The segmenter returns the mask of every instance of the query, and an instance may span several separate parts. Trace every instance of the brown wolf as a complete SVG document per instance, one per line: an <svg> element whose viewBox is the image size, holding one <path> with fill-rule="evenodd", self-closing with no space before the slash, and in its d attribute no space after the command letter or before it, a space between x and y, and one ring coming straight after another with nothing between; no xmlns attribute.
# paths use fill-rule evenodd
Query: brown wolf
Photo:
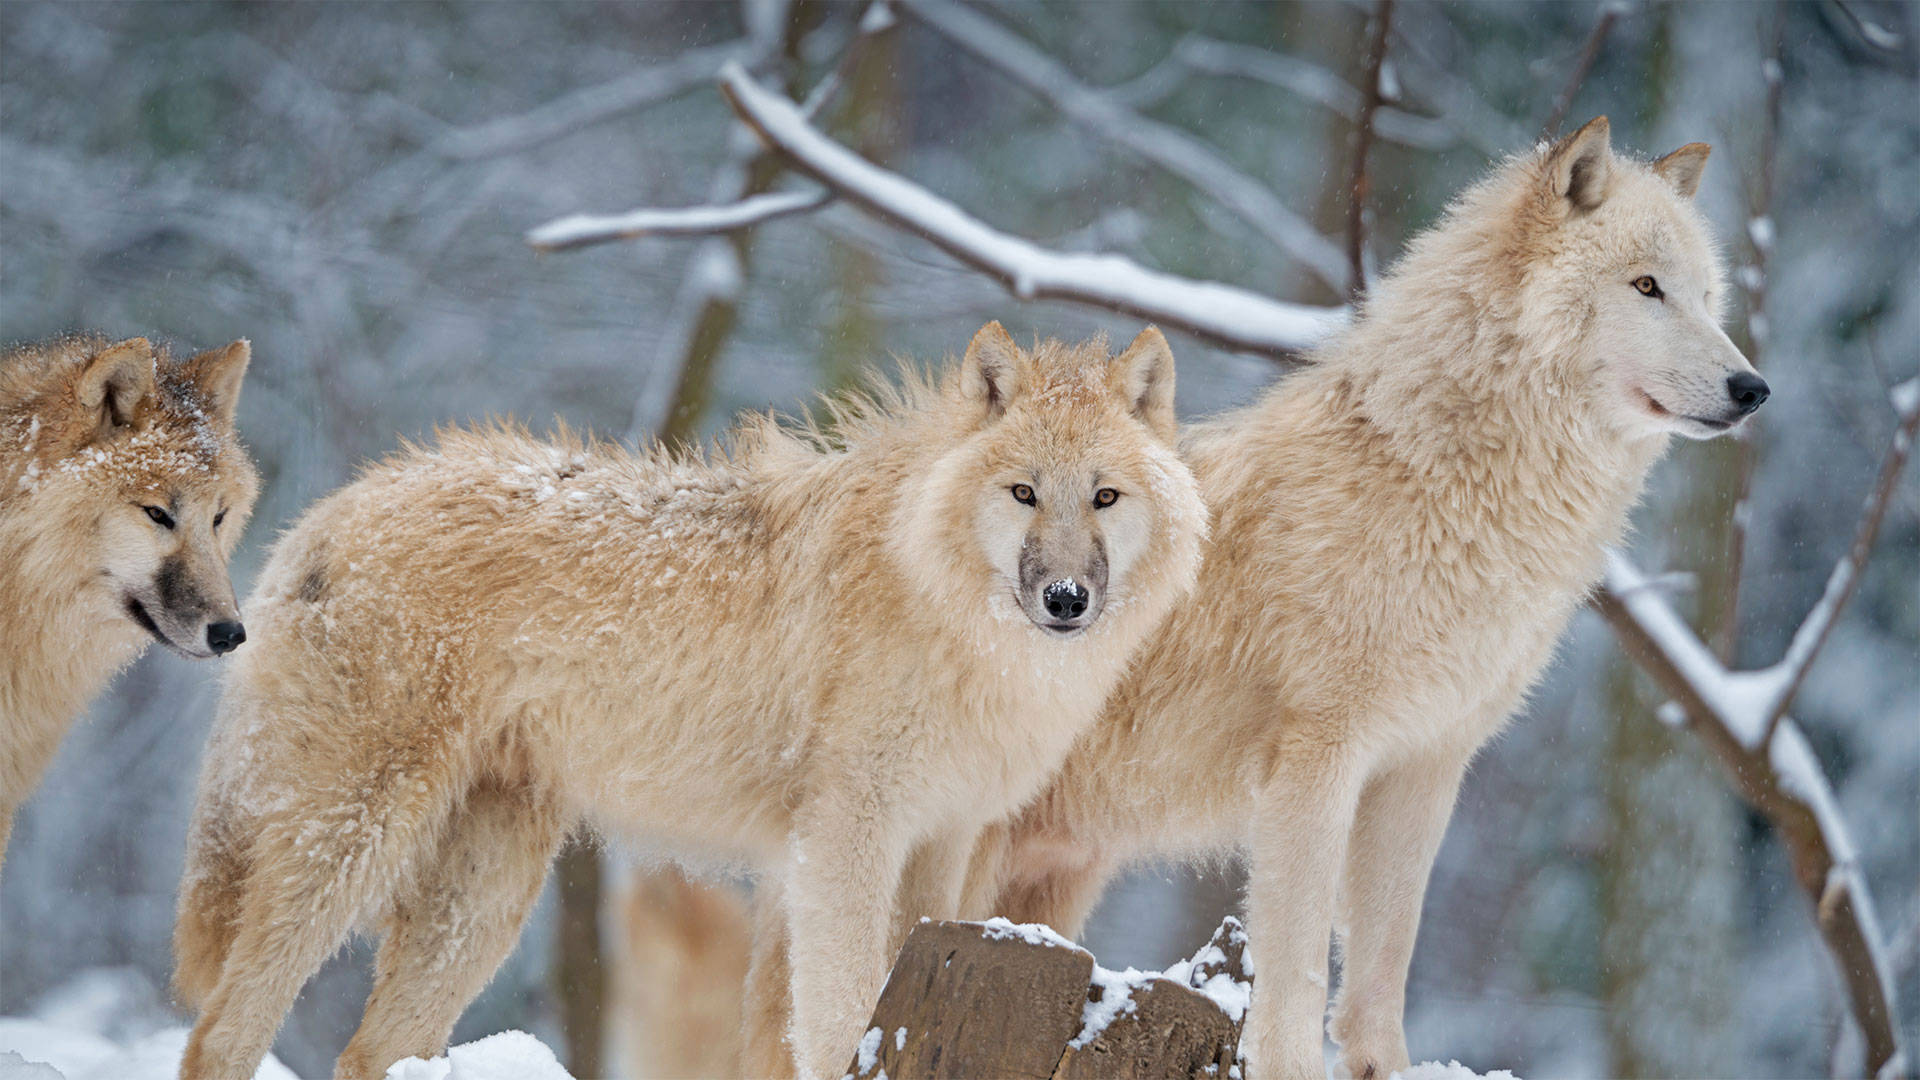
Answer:
<svg viewBox="0 0 1920 1080"><path fill-rule="evenodd" d="M72 719L117 671L155 639L185 657L204 658L229 652L245 639L226 565L258 494L257 474L234 432L233 415L251 349L244 340L177 362L139 337L111 344L100 337L76 336L0 354L0 612L0 856L4 853L13 813L37 784Z"/></svg>
<svg viewBox="0 0 1920 1080"><path fill-rule="evenodd" d="M1427 878L1467 761L1517 708L1595 580L1670 432L1701 439L1733 429L1767 397L1767 387L1717 325L1727 289L1707 225L1691 201L1709 148L1693 143L1649 165L1613 155L1603 117L1553 146L1513 159L1463 195L1372 292L1355 323L1255 405L1193 429L1183 446L1215 517L1199 586L1163 625L1045 795L977 852L969 904L1077 933L1117 862L1242 845L1251 854L1250 932L1259 978L1249 1025L1254 1077L1321 1077L1328 929L1340 933L1345 978L1331 1027L1347 1074L1380 1078L1409 1064L1402 1025L1405 982Z"/></svg>
<svg viewBox="0 0 1920 1080"><path fill-rule="evenodd" d="M181 1068L185 1079L244 1075L255 1067L307 975L358 924L384 928L375 987L363 1023L335 1066L339 1076L377 1076L398 1057L439 1052L459 1012L511 948L561 836L578 818L738 857L762 868L791 928L797 1059L825 1076L845 1063L884 978L895 894L932 915L953 908L976 831L1031 798L1099 707L1135 647L1193 581L1206 518L1191 477L1174 452L1173 363L1164 338L1148 329L1117 359L1100 343L1021 350L991 323L945 380L841 406L832 438L757 421L738 430L730 452L710 460L535 438L508 428L447 432L433 448L409 448L315 506L278 544L251 602L255 642L232 672L208 756L176 926L177 987L202 1009Z"/></svg>

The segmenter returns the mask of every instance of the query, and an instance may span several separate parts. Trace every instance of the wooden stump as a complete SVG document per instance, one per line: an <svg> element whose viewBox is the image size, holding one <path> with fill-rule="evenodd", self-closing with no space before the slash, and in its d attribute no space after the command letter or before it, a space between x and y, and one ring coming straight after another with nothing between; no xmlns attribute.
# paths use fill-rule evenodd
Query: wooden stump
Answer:
<svg viewBox="0 0 1920 1080"><path fill-rule="evenodd" d="M1112 972L1096 967L1090 954L1043 927L1018 926L999 919L987 923L923 922L913 931L902 950L847 1074L855 1080L917 1080L936 1077L1065 1080L1072 1078L1227 1078L1234 1065L1251 977L1246 971L1245 933L1237 919L1228 918L1197 956L1164 973Z"/></svg>

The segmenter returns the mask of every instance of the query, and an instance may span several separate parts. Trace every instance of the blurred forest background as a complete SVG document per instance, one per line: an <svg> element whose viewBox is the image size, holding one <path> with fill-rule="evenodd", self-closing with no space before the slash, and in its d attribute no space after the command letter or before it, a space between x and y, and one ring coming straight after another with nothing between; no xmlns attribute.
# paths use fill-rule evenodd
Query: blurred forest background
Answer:
<svg viewBox="0 0 1920 1080"><path fill-rule="evenodd" d="M722 201L781 184L713 87L721 59L740 57L767 83L800 95L829 75L856 33L863 5L748 3L38 4L0 3L0 338L26 341L81 327L202 347L245 335L255 347L239 423L265 474L265 495L234 570L243 591L277 529L368 460L437 425L503 413L622 437L713 432L740 408L794 409L891 353L938 359L993 317L1019 335L1130 337L1141 321L1066 302L1025 302L930 246L839 204L718 239L659 237L540 255L523 233L560 214ZM1672 597L1729 657L1752 667L1776 660L1846 547L1896 424L1886 391L1920 367L1920 7L1904 2L1403 4L1393 12L1370 159L1367 257L1385 264L1463 185L1552 126L1609 114L1616 148L1654 155L1696 139L1715 145L1701 196L1743 284L1730 327L1775 390L1744 443L1677 444L1638 514L1634 556L1645 569L1684 572ZM1848 1066L1844 994L1774 830L1740 801L1697 742L1655 720L1663 695L1625 660L1603 620L1585 612L1530 708L1475 766L1436 868L1408 997L1413 1055L1544 1076L1815 1076ZM1343 292L1200 191L906 13L863 47L818 123L844 142L1002 229L1056 250L1117 252L1150 267L1310 304L1339 304ZM0 1014L89 1012L123 1032L164 1023L174 886L218 669L152 651L98 701L17 823L0 887ZM1367 102L1370 3L1025 3L967 8L1030 43L1099 101L1187 134L1274 194L1342 249L1357 121ZM1873 562L1793 708L1835 789L1881 918L1907 1047L1920 1041L1920 489L1910 471L1894 493ZM1191 951L1238 898L1235 870L1136 872L1108 893L1087 942L1106 965L1160 966ZM572 981L555 977L560 910L552 886L518 952L462 1022L455 1041L521 1026L560 1046ZM326 1075L368 989L370 949L354 946L311 983L275 1049L301 1075ZM1198 416L1247 401L1286 367L1176 333L1182 414Z"/></svg>

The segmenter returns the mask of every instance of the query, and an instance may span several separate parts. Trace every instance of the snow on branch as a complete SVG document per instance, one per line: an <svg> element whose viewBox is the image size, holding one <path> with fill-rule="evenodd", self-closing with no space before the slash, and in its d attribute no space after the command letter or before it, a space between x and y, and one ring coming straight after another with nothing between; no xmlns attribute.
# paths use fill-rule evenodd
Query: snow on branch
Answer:
<svg viewBox="0 0 1920 1080"><path fill-rule="evenodd" d="M673 208L643 208L615 215L576 214L556 219L530 230L525 237L527 243L540 251L560 251L604 242L653 235L706 235L728 232L782 217L815 210L832 201L832 194L822 189L770 193L752 196L728 204Z"/></svg>
<svg viewBox="0 0 1920 1080"><path fill-rule="evenodd" d="M1895 493L1898 479L1920 428L1920 375L1896 387L1891 396L1900 421L1883 460L1876 485L1865 501L1850 548L1831 570L1821 597L1795 633L1781 661L1772 670L1778 683L1773 704L1777 715L1785 709L1829 635L1838 614L1854 593L1887 509Z"/></svg>
<svg viewBox="0 0 1920 1080"><path fill-rule="evenodd" d="M1053 58L984 15L945 0L901 0L903 10L979 60L1048 102L1071 120L1086 127L1140 159L1177 176L1222 205L1340 294L1347 287L1347 265L1342 249L1285 204L1270 188L1239 170L1210 146L1181 130L1134 113L1108 96L1083 84Z"/></svg>
<svg viewBox="0 0 1920 1080"><path fill-rule="evenodd" d="M437 139L429 149L446 157L467 160L498 156L529 149L621 113L663 101L710 82L724 63L734 60L755 61L765 50L745 40L721 45L690 49L662 64L646 67L620 78L573 92L521 114L454 130Z"/></svg>
<svg viewBox="0 0 1920 1080"><path fill-rule="evenodd" d="M909 180L870 163L811 126L795 103L760 86L740 65L731 64L722 72L721 87L736 112L768 145L840 197L901 230L922 237L958 259L1001 280L1016 295L1024 299L1049 298L1066 299L1132 315L1200 336L1231 348L1274 357L1288 357L1315 344L1345 320L1344 310L1285 303L1225 284L1197 281L1149 270L1117 255L1059 254L994 229Z"/></svg>
<svg viewBox="0 0 1920 1080"><path fill-rule="evenodd" d="M1845 984L1853 1018L1866 1039L1869 1075L1899 1074L1905 1067L1895 1016L1893 983L1875 911L1834 794L1804 734L1785 713L1857 583L1920 425L1920 377L1896 387L1891 397L1900 419L1875 486L1867 498L1850 548L1835 566L1819 600L1800 625L1781 661L1760 671L1730 671L1667 602L1653 583L1620 553L1612 554L1596 604L1627 651L1679 706L1661 711L1663 719L1679 718L1715 755L1745 798L1770 820L1782 837L1799 884L1814 906L1820 932Z"/></svg>

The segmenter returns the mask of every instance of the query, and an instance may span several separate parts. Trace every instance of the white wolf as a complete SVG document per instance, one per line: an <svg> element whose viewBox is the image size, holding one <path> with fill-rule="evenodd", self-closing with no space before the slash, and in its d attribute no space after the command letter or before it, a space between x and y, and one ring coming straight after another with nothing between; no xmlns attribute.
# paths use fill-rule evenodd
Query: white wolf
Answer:
<svg viewBox="0 0 1920 1080"><path fill-rule="evenodd" d="M1259 978L1248 1030L1257 1078L1321 1077L1328 933L1339 928L1345 976L1331 1027L1348 1074L1381 1078L1409 1063L1402 1026L1405 981L1429 870L1467 762L1516 709L1599 572L1670 433L1702 439L1731 430L1764 401L1768 388L1718 326L1727 289L1706 223L1691 201L1709 148L1692 143L1649 165L1614 155L1603 117L1554 145L1509 161L1464 194L1374 290L1355 323L1256 405L1193 429L1184 449L1215 517L1199 586L1162 626L1046 794L976 856L971 903L1077 932L1117 861L1243 845L1251 854L1250 931Z"/></svg>

